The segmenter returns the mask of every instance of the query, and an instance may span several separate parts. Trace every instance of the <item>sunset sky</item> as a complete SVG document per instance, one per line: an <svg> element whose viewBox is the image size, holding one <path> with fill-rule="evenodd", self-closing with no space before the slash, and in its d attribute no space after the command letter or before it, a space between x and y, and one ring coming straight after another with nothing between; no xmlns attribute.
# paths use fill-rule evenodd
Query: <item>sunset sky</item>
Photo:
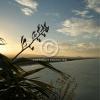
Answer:
<svg viewBox="0 0 100 100"><path fill-rule="evenodd" d="M31 35L32 31L37 29L36 28L37 24L41 24L45 22L45 20L50 27L49 33L48 31L47 37L42 39L42 42L47 39L51 39L58 43L59 50L55 56L92 56L100 56L100 0L0 0L0 37L4 38L6 40L7 44L4 46L0 46L0 53L2 53L8 55L14 55L21 50L20 41L21 36L24 35L30 42L31 38ZM23 54L28 54L32 56L37 55L43 55L43 51L42 53L41 50L42 43L37 42L33 44L35 45L35 51L28 50Z"/></svg>

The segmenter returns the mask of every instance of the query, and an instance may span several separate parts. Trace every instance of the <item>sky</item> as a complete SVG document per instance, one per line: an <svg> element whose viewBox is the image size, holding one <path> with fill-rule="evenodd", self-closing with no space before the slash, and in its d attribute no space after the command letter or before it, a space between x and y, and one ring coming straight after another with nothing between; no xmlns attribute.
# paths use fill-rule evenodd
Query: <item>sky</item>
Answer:
<svg viewBox="0 0 100 100"><path fill-rule="evenodd" d="M46 46L45 48L50 51L45 52L47 53L53 53L52 48L55 52L56 47L58 51L52 56L72 56L93 57L100 57L100 0L0 0L0 37L4 38L5 39L7 44L3 46L0 46L0 53L2 53L6 55L11 55L13 56L17 54L21 49L20 39L22 35L26 36L28 41L31 41L31 35L32 31L36 30L36 28L38 24L43 24L46 20L47 25L51 28L47 34L46 38L42 38L42 44L37 41L33 44L35 49L33 50L35 51L27 50L22 54L25 55L32 56L41 55L45 55L43 50L41 51L43 44L46 40L50 40L48 44L49 50ZM55 48L53 44L57 45Z"/></svg>

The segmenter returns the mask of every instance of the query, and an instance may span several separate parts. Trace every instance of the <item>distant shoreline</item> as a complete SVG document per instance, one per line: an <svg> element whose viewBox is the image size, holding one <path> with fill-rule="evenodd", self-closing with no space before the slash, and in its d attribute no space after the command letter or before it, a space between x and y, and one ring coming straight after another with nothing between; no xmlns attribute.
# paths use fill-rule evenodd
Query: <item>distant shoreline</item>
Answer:
<svg viewBox="0 0 100 100"><path fill-rule="evenodd" d="M51 63L58 62L64 62L71 61L80 60L93 59L100 59L100 58L96 58L84 57L85 58L81 57L74 57L66 58L62 57L64 58L58 57L34 57L32 58L18 58L16 59L17 63L14 64L16 64L24 66L25 65L30 65L35 64L39 62L47 62Z"/></svg>

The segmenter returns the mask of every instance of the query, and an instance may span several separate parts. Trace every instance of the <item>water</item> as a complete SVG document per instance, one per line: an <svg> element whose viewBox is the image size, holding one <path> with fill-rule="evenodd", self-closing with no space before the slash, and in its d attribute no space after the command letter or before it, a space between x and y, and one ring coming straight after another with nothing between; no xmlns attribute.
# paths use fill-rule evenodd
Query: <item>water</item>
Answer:
<svg viewBox="0 0 100 100"><path fill-rule="evenodd" d="M75 100L100 100L99 96L100 92L99 90L100 88L99 81L100 83L100 79L99 75L100 77L99 71L100 73L100 59L89 59L87 60L81 60L66 62L62 62L52 63L55 67L56 68L57 68L68 74L69 74L77 80L78 86L75 93L76 93L74 99ZM56 76L54 73L55 72L51 72L48 70L44 70L46 71L43 71L39 74L37 75L41 76L41 79L44 79L46 81L55 80ZM37 67L36 65L35 67Z"/></svg>
<svg viewBox="0 0 100 100"><path fill-rule="evenodd" d="M99 96L100 94L100 88L99 81L100 83L100 79L99 75L100 77L99 71L100 73L100 60L94 59L90 60L85 60L77 61L67 62L63 64L64 63L60 63L59 66L63 66L59 68L63 69L61 70L71 75L76 78L78 85L77 89L76 90L76 96L74 100L100 100Z"/></svg>

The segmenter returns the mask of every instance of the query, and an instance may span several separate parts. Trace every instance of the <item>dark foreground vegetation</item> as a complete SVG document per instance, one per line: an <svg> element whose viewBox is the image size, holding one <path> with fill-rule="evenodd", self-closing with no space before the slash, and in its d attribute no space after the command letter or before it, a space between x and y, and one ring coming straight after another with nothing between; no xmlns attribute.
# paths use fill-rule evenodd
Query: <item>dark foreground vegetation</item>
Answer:
<svg viewBox="0 0 100 100"><path fill-rule="evenodd" d="M74 96L74 91L76 87L76 84L74 79L69 75L64 73L57 69L48 62L39 61L37 62L33 61L33 65L35 64L39 64L43 66L44 67L42 67L28 71L26 71L22 68L20 64L20 60L17 59L19 55L27 49L31 49L33 52L34 48L33 44L36 40L40 42L41 42L40 36L46 37L46 34L49 30L49 26L45 25L47 24L45 23L42 25L39 24L36 31L33 31L32 35L32 39L30 43L27 43L27 39L23 36L21 38L21 44L22 48L20 52L12 59L10 59L4 55L0 54L0 100L72 100L73 94ZM53 83L48 83L41 81L40 81L39 77L35 77L34 78L34 74L39 72L47 68L59 74L62 77L56 81L58 85L55 86ZM5 43L4 39L0 38L0 45L5 45ZM27 58L21 60L24 62L29 61L29 59ZM29 77L31 74L33 77Z"/></svg>

